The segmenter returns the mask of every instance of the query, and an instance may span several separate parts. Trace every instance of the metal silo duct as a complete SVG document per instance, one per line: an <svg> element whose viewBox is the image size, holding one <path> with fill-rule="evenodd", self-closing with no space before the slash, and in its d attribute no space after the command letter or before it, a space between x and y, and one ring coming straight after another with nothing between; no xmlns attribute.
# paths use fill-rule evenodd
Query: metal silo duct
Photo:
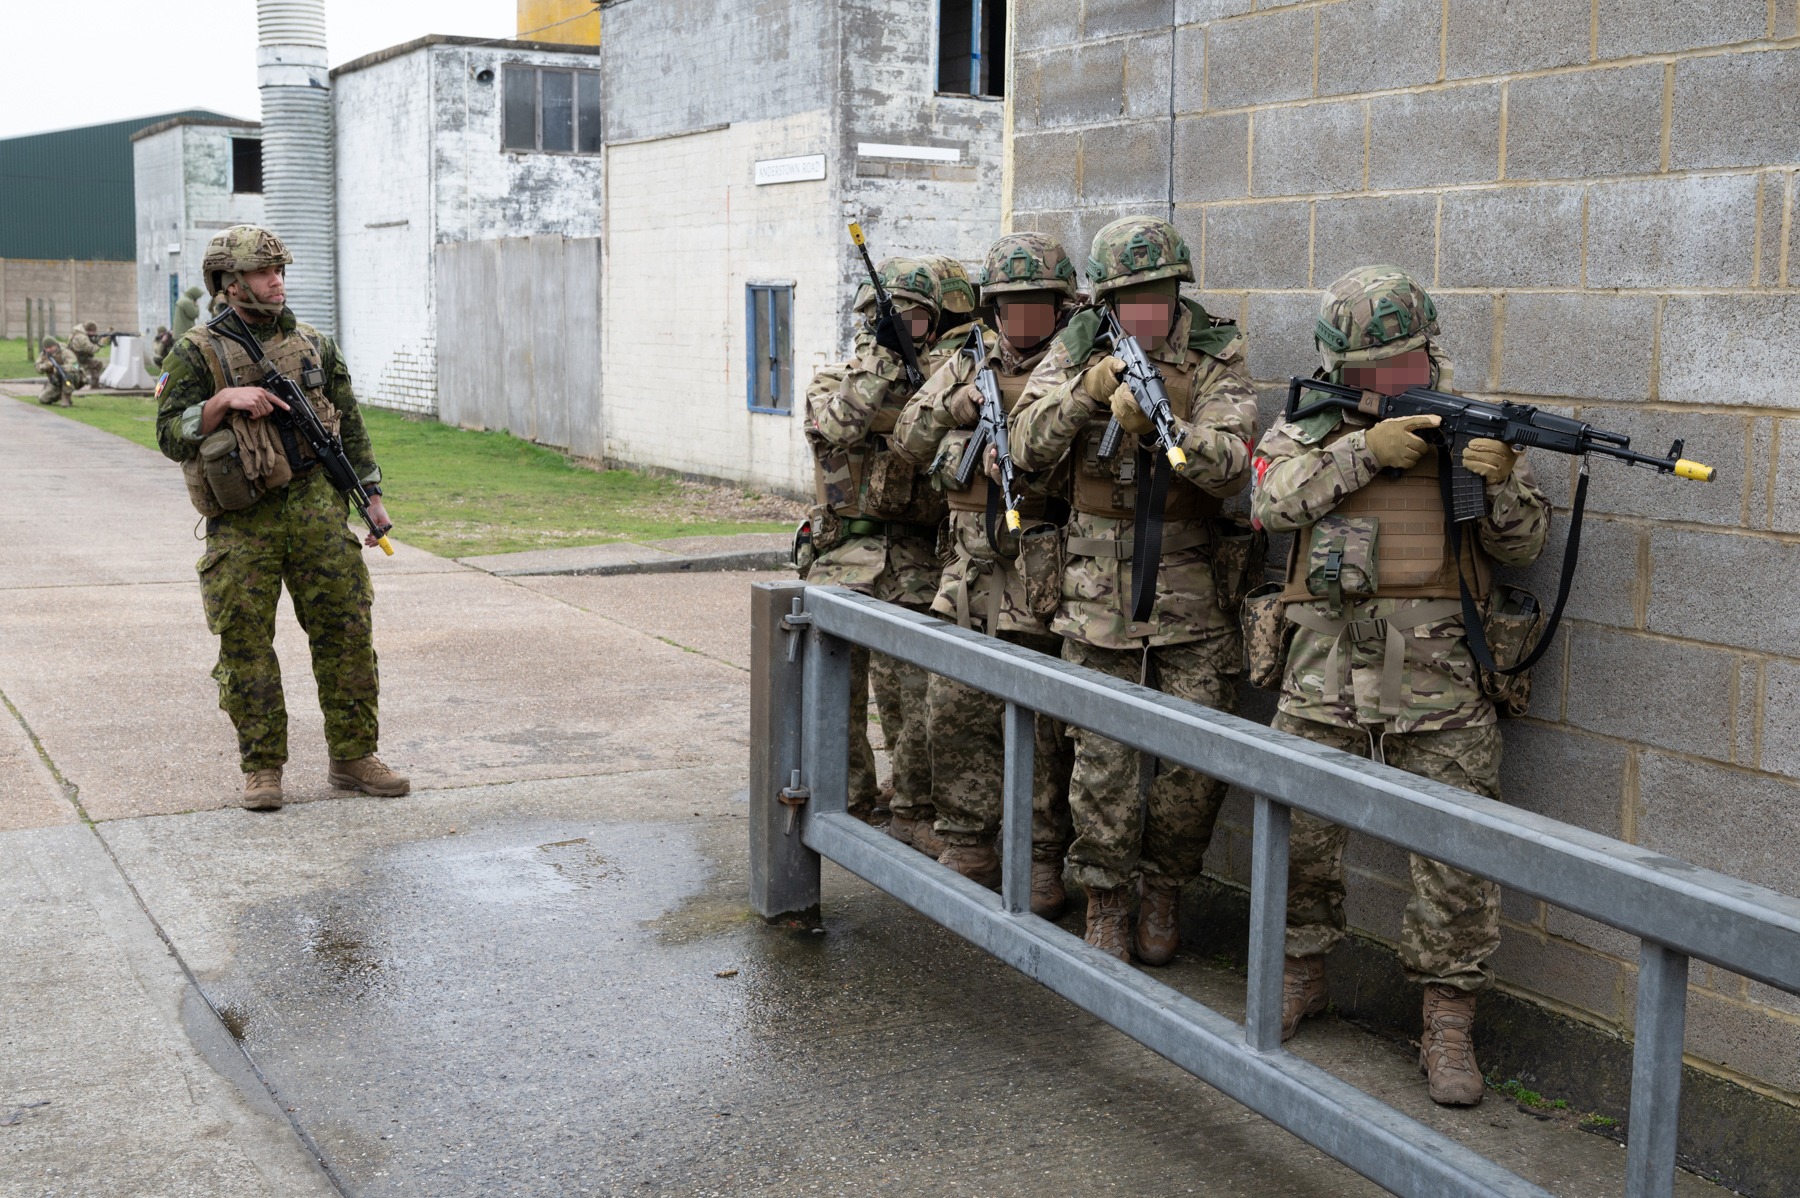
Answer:
<svg viewBox="0 0 1800 1198"><path fill-rule="evenodd" d="M285 241L296 262L286 270L288 305L299 318L335 337L335 217L331 103L325 36L324 0L258 0L258 81L261 98L264 210L266 223Z"/></svg>

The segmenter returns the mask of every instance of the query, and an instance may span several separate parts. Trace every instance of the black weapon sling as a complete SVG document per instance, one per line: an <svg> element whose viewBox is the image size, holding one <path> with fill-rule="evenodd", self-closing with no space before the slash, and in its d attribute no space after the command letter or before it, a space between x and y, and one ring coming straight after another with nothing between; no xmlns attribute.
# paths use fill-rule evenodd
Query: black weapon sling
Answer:
<svg viewBox="0 0 1800 1198"><path fill-rule="evenodd" d="M1501 669L1495 662L1485 634L1485 627L1463 571L1461 527L1453 517L1451 470L1446 467L1451 452L1448 445L1440 444L1438 448L1440 459L1439 478L1449 549L1456 566L1466 637L1478 665L1489 672L1507 675L1521 674L1533 667L1548 650L1559 626L1576 571L1589 478L1587 459L1583 456L1571 511L1570 528L1564 552L1557 595L1549 618L1537 642L1520 663Z"/></svg>
<svg viewBox="0 0 1800 1198"><path fill-rule="evenodd" d="M1136 451L1137 481L1133 525L1132 576L1132 621L1137 624L1149 622L1155 602L1163 536L1164 508L1173 470L1166 458L1153 452L1140 437Z"/></svg>

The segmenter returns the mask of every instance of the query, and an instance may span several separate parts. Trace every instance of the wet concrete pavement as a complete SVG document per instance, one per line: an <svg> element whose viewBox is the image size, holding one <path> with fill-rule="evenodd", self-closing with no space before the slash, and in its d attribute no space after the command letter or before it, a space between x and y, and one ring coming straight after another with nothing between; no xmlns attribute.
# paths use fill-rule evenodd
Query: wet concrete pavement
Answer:
<svg viewBox="0 0 1800 1198"><path fill-rule="evenodd" d="M565 1195L593 1194L1368 1195L1376 1188L855 879L827 867L824 931L764 926L745 910L748 574L499 579L410 550L375 564L386 757L414 775L416 794L402 801L346 797L323 787L319 718L290 614L282 617L295 748L290 780L307 800L268 816L236 809L230 727L215 707L180 478L160 457L49 413L0 399L0 695L0 897L12 915L0 928L0 1195L150 1194ZM1566 1195L1618 1194L1624 1154L1614 1144L1491 1098L1474 1112L1434 1108L1405 1052L1328 1018L1295 1041L1297 1050ZM1243 978L1188 951L1163 977L1228 1013L1241 1005ZM46 488L57 496L58 527L29 518ZM1684 1175L1679 1193L1717 1192Z"/></svg>

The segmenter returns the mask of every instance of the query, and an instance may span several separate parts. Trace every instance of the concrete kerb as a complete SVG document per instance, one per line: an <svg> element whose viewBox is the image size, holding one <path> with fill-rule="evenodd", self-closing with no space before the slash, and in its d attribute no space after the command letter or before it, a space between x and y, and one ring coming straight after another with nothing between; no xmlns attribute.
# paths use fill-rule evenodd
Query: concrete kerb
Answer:
<svg viewBox="0 0 1800 1198"><path fill-rule="evenodd" d="M712 538L680 538L659 544L620 543L457 558L458 563L501 577L564 576L601 576L656 573L685 573L782 570L790 561L789 534L749 534ZM678 552L681 541L707 541L709 552Z"/></svg>

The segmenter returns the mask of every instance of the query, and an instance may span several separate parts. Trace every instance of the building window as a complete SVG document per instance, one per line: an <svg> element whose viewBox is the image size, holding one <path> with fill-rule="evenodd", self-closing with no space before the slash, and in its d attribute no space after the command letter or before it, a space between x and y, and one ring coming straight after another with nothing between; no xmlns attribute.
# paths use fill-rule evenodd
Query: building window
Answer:
<svg viewBox="0 0 1800 1198"><path fill-rule="evenodd" d="M938 8L938 92L996 98L1003 96L1006 35L1006 0L940 0Z"/></svg>
<svg viewBox="0 0 1800 1198"><path fill-rule="evenodd" d="M504 149L558 153L596 154L601 150L600 73L592 70L562 70L511 63L504 68L503 141Z"/></svg>
<svg viewBox="0 0 1800 1198"><path fill-rule="evenodd" d="M232 153L232 192L239 194L261 194L263 189L262 141L258 138L233 137L231 141Z"/></svg>
<svg viewBox="0 0 1800 1198"><path fill-rule="evenodd" d="M746 322L748 375L747 396L749 409L790 415L794 409L791 328L793 288L791 284L751 284L746 286Z"/></svg>

